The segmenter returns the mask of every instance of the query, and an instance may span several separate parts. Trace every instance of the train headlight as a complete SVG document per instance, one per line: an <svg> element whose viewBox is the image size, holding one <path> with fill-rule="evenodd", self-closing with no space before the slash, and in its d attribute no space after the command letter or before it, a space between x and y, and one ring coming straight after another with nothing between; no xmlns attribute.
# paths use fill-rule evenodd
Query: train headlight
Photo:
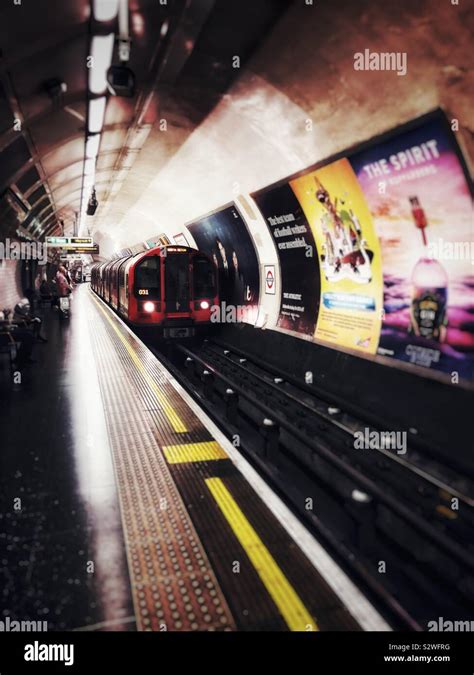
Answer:
<svg viewBox="0 0 474 675"><path fill-rule="evenodd" d="M208 307L210 306L208 301L204 300L200 302L200 308L205 310L206 309L210 308Z"/></svg>
<svg viewBox="0 0 474 675"><path fill-rule="evenodd" d="M143 308L145 312L152 313L154 310L155 312L155 305L153 302L149 301L148 301L144 303Z"/></svg>

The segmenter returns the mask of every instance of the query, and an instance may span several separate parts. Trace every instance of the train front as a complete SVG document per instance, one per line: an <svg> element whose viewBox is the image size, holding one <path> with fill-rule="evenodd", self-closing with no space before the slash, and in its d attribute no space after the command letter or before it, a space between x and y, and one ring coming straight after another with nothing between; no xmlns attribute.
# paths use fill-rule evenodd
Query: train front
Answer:
<svg viewBox="0 0 474 675"><path fill-rule="evenodd" d="M208 256L191 248L176 246L168 246L152 250L135 266L133 283L136 306L136 316L130 317L133 323L138 326L158 329L158 336L166 338L182 338L191 337L209 327L211 323L212 306L218 304L217 276L214 263Z"/></svg>

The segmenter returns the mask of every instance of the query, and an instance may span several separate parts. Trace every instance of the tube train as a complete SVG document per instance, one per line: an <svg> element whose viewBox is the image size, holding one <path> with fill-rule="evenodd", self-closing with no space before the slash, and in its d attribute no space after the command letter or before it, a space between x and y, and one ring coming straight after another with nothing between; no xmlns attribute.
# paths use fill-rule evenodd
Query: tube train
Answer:
<svg viewBox="0 0 474 675"><path fill-rule="evenodd" d="M157 247L134 255L129 255L94 265L91 271L91 289L116 311L127 323L136 328L153 329L155 336L167 338L189 337L195 334L196 330L210 325L211 307L219 303L216 272L214 262L206 255L196 250L186 247L169 245Z"/></svg>

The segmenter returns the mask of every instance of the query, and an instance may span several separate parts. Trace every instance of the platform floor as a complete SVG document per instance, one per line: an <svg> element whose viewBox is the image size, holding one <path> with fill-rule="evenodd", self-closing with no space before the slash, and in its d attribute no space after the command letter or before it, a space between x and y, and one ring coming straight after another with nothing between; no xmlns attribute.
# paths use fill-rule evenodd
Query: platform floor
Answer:
<svg viewBox="0 0 474 675"><path fill-rule="evenodd" d="M75 290L70 322L61 323L53 310L47 310L44 322L49 344L36 346L36 363L22 373L22 383L12 384L6 358L0 366L1 501L0 518L0 583L3 590L0 612L12 618L48 620L49 629L122 630L385 630L387 624L291 513L176 382L158 359L86 285Z"/></svg>

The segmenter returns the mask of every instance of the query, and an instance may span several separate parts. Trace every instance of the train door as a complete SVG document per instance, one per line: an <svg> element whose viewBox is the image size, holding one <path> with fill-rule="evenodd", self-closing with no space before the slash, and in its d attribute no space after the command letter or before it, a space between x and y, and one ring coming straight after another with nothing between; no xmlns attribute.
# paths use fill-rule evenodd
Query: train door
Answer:
<svg viewBox="0 0 474 675"><path fill-rule="evenodd" d="M190 282L189 255L180 253L177 254L170 253L163 258L165 270L165 293L166 313L172 313L189 312L190 294Z"/></svg>
<svg viewBox="0 0 474 675"><path fill-rule="evenodd" d="M128 257L122 260L119 266L118 271L118 312L128 317L128 270L130 258Z"/></svg>

